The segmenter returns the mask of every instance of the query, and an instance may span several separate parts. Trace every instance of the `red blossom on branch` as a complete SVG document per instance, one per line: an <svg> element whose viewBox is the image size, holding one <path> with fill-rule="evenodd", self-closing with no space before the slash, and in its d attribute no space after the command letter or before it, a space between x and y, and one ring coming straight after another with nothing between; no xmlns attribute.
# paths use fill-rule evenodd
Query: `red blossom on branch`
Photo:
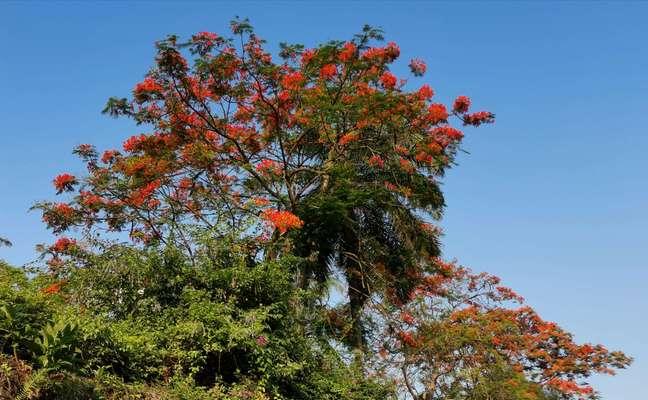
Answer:
<svg viewBox="0 0 648 400"><path fill-rule="evenodd" d="M341 136L338 143L342 146L344 146L352 142L358 141L359 140L359 136L358 134L354 132L350 132L345 134Z"/></svg>
<svg viewBox="0 0 648 400"><path fill-rule="evenodd" d="M424 61L423 61L419 59L412 59L409 65L410 69L414 76L422 76L425 74L427 67Z"/></svg>
<svg viewBox="0 0 648 400"><path fill-rule="evenodd" d="M53 183L57 191L57 195L65 191L70 191L74 190L74 186L77 182L77 178L72 175L67 173L63 173L55 177Z"/></svg>
<svg viewBox="0 0 648 400"><path fill-rule="evenodd" d="M107 164L113 161L119 154L119 152L115 150L105 150L101 158L101 161L105 164Z"/></svg>
<svg viewBox="0 0 648 400"><path fill-rule="evenodd" d="M434 91L433 90L428 84L421 86L417 93L419 98L423 100L427 100L431 99L434 95Z"/></svg>
<svg viewBox="0 0 648 400"><path fill-rule="evenodd" d="M54 211L64 218L70 218L74 216L75 212L75 210L69 205L65 203L59 203L54 206Z"/></svg>
<svg viewBox="0 0 648 400"><path fill-rule="evenodd" d="M289 211L269 209L262 213L262 217L272 225L282 234L286 233L290 229L298 229L302 227L304 223L299 217Z"/></svg>
<svg viewBox="0 0 648 400"><path fill-rule="evenodd" d="M380 76L380 81L383 86L384 87L388 89L392 89L396 86L397 80L396 76L395 76L389 72L385 72Z"/></svg>
<svg viewBox="0 0 648 400"><path fill-rule="evenodd" d="M470 99L466 96L458 96L455 100L453 104L453 111L459 113L465 113L467 112L469 108L471 103Z"/></svg>
<svg viewBox="0 0 648 400"><path fill-rule="evenodd" d="M203 31L193 35L193 40L196 41L200 41L205 42L210 45L214 44L214 42L218 39L218 35L212 32L207 32Z"/></svg>
<svg viewBox="0 0 648 400"><path fill-rule="evenodd" d="M41 292L46 295L51 295L58 294L61 290L64 283L63 281L58 281L60 282L55 282L41 289Z"/></svg>
<svg viewBox="0 0 648 400"><path fill-rule="evenodd" d="M281 82L283 87L288 90L298 90L303 84L305 80L303 74L299 71L295 71L284 75Z"/></svg>
<svg viewBox="0 0 648 400"><path fill-rule="evenodd" d="M62 253L66 252L76 245L76 240L65 237L60 237L51 247L50 245L50 250L55 252Z"/></svg>
<svg viewBox="0 0 648 400"><path fill-rule="evenodd" d="M369 165L373 167L382 168L384 167L384 160L378 155L373 155L369 158L368 163Z"/></svg>
<svg viewBox="0 0 648 400"><path fill-rule="evenodd" d="M265 174L280 174L282 169L281 164L275 161L268 159L263 159L255 166L256 170L261 172Z"/></svg>
<svg viewBox="0 0 648 400"><path fill-rule="evenodd" d="M494 121L494 116L491 112L482 111L469 114L463 116L465 126L468 125L478 126L482 124L493 123Z"/></svg>
<svg viewBox="0 0 648 400"><path fill-rule="evenodd" d="M325 64L320 70L320 76L322 79L329 80L336 76L338 72L337 70L337 66L334 64Z"/></svg>
<svg viewBox="0 0 648 400"><path fill-rule="evenodd" d="M350 61L355 57L357 49L356 45L352 42L346 42L343 46L343 47L338 56L339 60L343 62L348 62Z"/></svg>
<svg viewBox="0 0 648 400"><path fill-rule="evenodd" d="M143 81L137 84L134 89L134 94L142 94L150 92L158 92L163 90L163 87L152 78L147 76Z"/></svg>
<svg viewBox="0 0 648 400"><path fill-rule="evenodd" d="M449 115L445 106L445 105L439 103L435 103L430 105L428 109L428 119L432 124L436 124L447 121Z"/></svg>

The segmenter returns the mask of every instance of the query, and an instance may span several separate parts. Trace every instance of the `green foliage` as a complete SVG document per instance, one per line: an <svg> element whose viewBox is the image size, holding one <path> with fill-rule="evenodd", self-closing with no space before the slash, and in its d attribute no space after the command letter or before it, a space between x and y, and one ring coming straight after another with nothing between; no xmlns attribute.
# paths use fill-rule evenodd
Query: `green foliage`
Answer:
<svg viewBox="0 0 648 400"><path fill-rule="evenodd" d="M143 250L122 246L114 246L88 259L87 267L58 272L65 277L61 292L47 294L43 289L51 284L53 277L43 273L30 280L19 270L3 265L0 291L7 316L2 320L3 354L21 360L34 369L20 384L23 399L364 399L389 398L392 389L384 382L365 378L361 371L346 364L328 340L309 327L323 325L323 307L317 305L311 292L294 287L294 273L301 260L293 257L267 262L251 262L250 244L226 239L216 240L203 237L192 259L174 248L151 248Z"/></svg>
<svg viewBox="0 0 648 400"><path fill-rule="evenodd" d="M0 350L6 354L11 354L17 357L28 358L31 353L33 344L44 326L51 321L51 316L53 312L52 302L47 299L34 288L34 282L30 282L21 270L11 267L0 261Z"/></svg>
<svg viewBox="0 0 648 400"><path fill-rule="evenodd" d="M80 350L77 346L78 338L78 326L72 323L59 321L54 324L49 324L42 328L39 333L39 337L35 338L32 346L34 350L34 359L41 368L48 371L54 371L73 370L78 362Z"/></svg>

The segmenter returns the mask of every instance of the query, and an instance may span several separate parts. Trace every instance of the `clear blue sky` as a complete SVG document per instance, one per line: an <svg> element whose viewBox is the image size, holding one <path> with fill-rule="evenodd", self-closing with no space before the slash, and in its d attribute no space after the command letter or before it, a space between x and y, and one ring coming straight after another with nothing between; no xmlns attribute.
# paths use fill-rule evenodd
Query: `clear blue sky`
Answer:
<svg viewBox="0 0 648 400"><path fill-rule="evenodd" d="M108 96L127 95L151 64L154 41L170 33L185 35L202 30L225 32L233 15L248 16L262 36L274 45L280 41L300 42L310 45L329 39L347 38L367 23L384 28L388 39L400 43L404 60L417 55L428 62L428 73L422 82L430 83L444 102L459 94L470 94L478 108L486 108L497 113L496 125L469 132L464 147L472 154L460 156L460 166L450 172L444 184L449 206L444 220L446 257L455 257L476 269L497 273L545 316L574 332L579 341L600 342L636 357L635 365L615 378L592 379L607 400L645 399L645 382L648 377L648 235L648 157L648 47L648 3L594 2L337 2L244 2L233 3L133 2L97 2L0 3L0 37L3 51L0 66L0 233L16 244L10 249L0 249L0 257L18 265L34 258L33 244L51 241L37 214L26 211L35 200L53 198L52 179L58 172L82 173L82 165L71 155L71 148L81 143L93 143L102 148L118 146L125 137L138 132L129 122L110 119L99 114Z"/></svg>

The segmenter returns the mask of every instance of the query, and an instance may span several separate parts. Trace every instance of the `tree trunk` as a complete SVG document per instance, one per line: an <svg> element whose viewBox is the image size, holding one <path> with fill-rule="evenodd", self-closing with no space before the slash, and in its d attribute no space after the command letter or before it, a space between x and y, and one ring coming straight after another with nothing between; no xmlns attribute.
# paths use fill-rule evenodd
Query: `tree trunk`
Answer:
<svg viewBox="0 0 648 400"><path fill-rule="evenodd" d="M342 255L341 259L347 280L348 287L347 292L349 300L350 317L352 318L352 327L349 339L350 344L355 351L363 352L366 347L366 343L363 330L362 317L364 306L368 298L368 288L366 284L361 266L358 259L360 251L360 243L358 233L349 227L343 231L342 250ZM351 211L350 219L356 224L357 219Z"/></svg>

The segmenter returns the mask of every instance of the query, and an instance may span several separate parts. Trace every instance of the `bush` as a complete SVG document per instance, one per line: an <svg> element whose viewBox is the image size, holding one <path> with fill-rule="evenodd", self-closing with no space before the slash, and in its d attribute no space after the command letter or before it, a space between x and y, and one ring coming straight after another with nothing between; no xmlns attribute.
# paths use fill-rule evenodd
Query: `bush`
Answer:
<svg viewBox="0 0 648 400"><path fill-rule="evenodd" d="M369 399L389 397L390 389L382 383L368 379L345 363L327 340L305 328L321 318L318 306L305 308L301 304L312 303L313 294L294 287L293 278L298 259L288 258L274 262L251 263L243 247L231 241L208 241L192 260L173 248L154 248L146 250L117 246L101 254L88 258L86 267L58 271L58 277L42 272L28 279L24 272L3 264L0 291L7 314L2 321L3 354L12 373L6 373L7 393L22 393L25 399L89 399L110 398L157 399ZM61 282L59 291L46 290L55 282Z"/></svg>

